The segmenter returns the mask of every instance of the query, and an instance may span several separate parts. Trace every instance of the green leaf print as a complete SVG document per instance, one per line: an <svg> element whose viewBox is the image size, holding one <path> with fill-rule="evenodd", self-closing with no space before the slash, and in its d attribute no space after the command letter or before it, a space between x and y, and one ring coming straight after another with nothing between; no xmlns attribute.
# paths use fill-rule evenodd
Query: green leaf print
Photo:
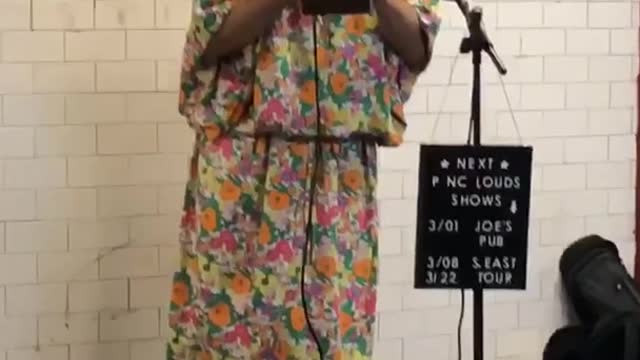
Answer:
<svg viewBox="0 0 640 360"><path fill-rule="evenodd" d="M290 71L289 62L287 61L281 61L280 67L280 71L283 78L287 78L289 75Z"/></svg>

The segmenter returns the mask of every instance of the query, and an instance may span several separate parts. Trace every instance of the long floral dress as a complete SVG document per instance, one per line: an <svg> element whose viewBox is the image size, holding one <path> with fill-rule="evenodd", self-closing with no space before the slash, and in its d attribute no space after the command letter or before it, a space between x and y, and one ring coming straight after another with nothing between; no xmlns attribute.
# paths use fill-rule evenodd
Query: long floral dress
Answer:
<svg viewBox="0 0 640 360"><path fill-rule="evenodd" d="M230 0L195 0L193 21L187 35L183 65L180 109L197 135L185 197L180 239L181 264L174 276L169 320L173 335L167 347L167 360L261 359L270 360L340 359L344 360L371 359L375 334L376 290L378 271L378 222L375 195L377 172L376 147L399 145L405 126L401 110L419 74L409 71L395 54L390 53L375 33L375 15L333 16L318 21L287 8L271 33L232 59L203 69L201 59L204 48L232 7ZM434 10L436 2L417 2L415 6L426 33L434 37L439 21Z"/></svg>

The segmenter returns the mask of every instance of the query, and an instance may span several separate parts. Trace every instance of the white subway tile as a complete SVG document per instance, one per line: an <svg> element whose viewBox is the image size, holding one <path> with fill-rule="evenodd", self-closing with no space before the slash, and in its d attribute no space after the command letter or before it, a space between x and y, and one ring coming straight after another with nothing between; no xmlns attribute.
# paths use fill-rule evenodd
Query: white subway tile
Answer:
<svg viewBox="0 0 640 360"><path fill-rule="evenodd" d="M84 282L73 282L69 284L69 310L72 312L88 312L108 310L118 310L127 309L128 303L128 287L127 280L112 280Z"/></svg>
<svg viewBox="0 0 640 360"><path fill-rule="evenodd" d="M86 124L109 123L121 123L125 121L126 117L126 96L123 94L71 94L66 96L66 122L69 124Z"/></svg>
<svg viewBox="0 0 640 360"><path fill-rule="evenodd" d="M584 164L563 165L547 165L543 167L542 178L543 183L541 188L545 191L576 190L579 189L586 189L586 168Z"/></svg>
<svg viewBox="0 0 640 360"><path fill-rule="evenodd" d="M587 184L588 188L600 189L605 188L611 189L616 188L630 188L631 184L631 172L627 162L608 162L598 163L594 162L587 165Z"/></svg>
<svg viewBox="0 0 640 360"><path fill-rule="evenodd" d="M14 96L8 95L4 97L3 116L5 124L21 126L30 125L47 125L60 124L64 123L65 111L63 95L16 95Z"/></svg>
<svg viewBox="0 0 640 360"><path fill-rule="evenodd" d="M134 276L152 276L158 274L158 253L157 248L125 248L108 252L100 260L100 279L107 279L120 278Z"/></svg>
<svg viewBox="0 0 640 360"><path fill-rule="evenodd" d="M81 343L75 344L71 344L70 349L70 360L130 360L138 360L134 358L130 358L129 345L127 342L107 342L109 343L91 344L85 344Z"/></svg>
<svg viewBox="0 0 640 360"><path fill-rule="evenodd" d="M566 2L553 2L543 3L544 25L548 27L561 28L576 28L574 27L582 28L587 26L587 4L580 2Z"/></svg>
<svg viewBox="0 0 640 360"><path fill-rule="evenodd" d="M96 191L93 189L48 189L46 190L39 190L37 194L37 215L43 219L89 218L95 218L97 213L97 203Z"/></svg>
<svg viewBox="0 0 640 360"><path fill-rule="evenodd" d="M632 18L631 15L631 2L596 2L588 4L588 25L592 28L623 28L630 27Z"/></svg>
<svg viewBox="0 0 640 360"><path fill-rule="evenodd" d="M4 334L0 338L0 349L13 349L23 347L31 347L36 345L37 341L37 320L35 316L12 316L10 317L0 317L0 333Z"/></svg>
<svg viewBox="0 0 640 360"><path fill-rule="evenodd" d="M23 349L9 350L7 354L7 360L68 360L69 354L67 346L47 346L43 347L38 347L38 349ZM2 359L1 355L0 359Z"/></svg>
<svg viewBox="0 0 640 360"><path fill-rule="evenodd" d="M40 343L46 345L79 343L96 341L98 337L98 326L99 322L97 314L83 313L73 313L75 314L48 315L40 317L38 323L38 335Z"/></svg>
<svg viewBox="0 0 640 360"><path fill-rule="evenodd" d="M1 46L0 51L1 57L4 62L30 62L53 61L62 61L64 57L63 38L63 33L56 31L7 31L0 34L1 39L0 44Z"/></svg>
<svg viewBox="0 0 640 360"><path fill-rule="evenodd" d="M95 24L96 28L101 29L144 28L153 28L155 15L154 6L154 0L95 0Z"/></svg>
<svg viewBox="0 0 640 360"><path fill-rule="evenodd" d="M183 29L187 27L190 19L191 11L189 4L179 0L156 0L155 7L156 5L156 12L155 23L156 27L161 28Z"/></svg>
<svg viewBox="0 0 640 360"><path fill-rule="evenodd" d="M63 282L85 280L98 278L98 261L99 253L95 250L79 250L81 251L59 252L50 252L39 254L37 259L38 273L38 282Z"/></svg>
<svg viewBox="0 0 640 360"><path fill-rule="evenodd" d="M599 137L583 137L567 138L565 141L565 160L568 162L581 162L602 161L608 159L608 138L603 136Z"/></svg>
<svg viewBox="0 0 640 360"><path fill-rule="evenodd" d="M2 11L0 11L0 30L23 29L29 29L31 17L30 1L26 0L4 0L2 3Z"/></svg>
<svg viewBox="0 0 640 360"><path fill-rule="evenodd" d="M90 0L33 0L32 3L33 8L32 13L32 26L36 29L88 29L93 27L93 2Z"/></svg>
<svg viewBox="0 0 640 360"><path fill-rule="evenodd" d="M171 289L171 278L166 276L160 277L148 277L132 279L130 283L130 303L132 308L158 308L168 306Z"/></svg>
<svg viewBox="0 0 640 360"><path fill-rule="evenodd" d="M135 310L128 312L102 312L100 315L100 341L112 341L142 339L151 339L159 336L159 317L157 309L143 309L141 310Z"/></svg>
<svg viewBox="0 0 640 360"><path fill-rule="evenodd" d="M65 284L42 284L38 285L26 285L10 286L6 287L6 314L11 316L56 313L63 313L65 309L67 297L67 288Z"/></svg>
<svg viewBox="0 0 640 360"><path fill-rule="evenodd" d="M8 254L4 255L0 255L0 284L28 284L35 283L36 279L36 256L33 254Z"/></svg>

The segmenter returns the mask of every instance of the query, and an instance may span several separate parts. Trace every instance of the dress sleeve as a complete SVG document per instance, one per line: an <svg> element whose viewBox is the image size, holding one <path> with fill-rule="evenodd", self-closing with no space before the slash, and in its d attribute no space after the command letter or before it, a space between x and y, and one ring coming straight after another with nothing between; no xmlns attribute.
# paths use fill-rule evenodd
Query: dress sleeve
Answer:
<svg viewBox="0 0 640 360"><path fill-rule="evenodd" d="M416 10L417 15L422 32L422 36L425 47L430 54L433 50L433 46L440 27L441 19L439 9L439 4L440 0L409 0ZM401 95L403 101L407 101L416 82L420 72L413 71L400 59L399 78L398 80L400 85Z"/></svg>
<svg viewBox="0 0 640 360"><path fill-rule="evenodd" d="M185 56L191 58L192 60L190 65L194 66L196 71L202 69L203 65L202 61L203 54L211 39L221 27L226 18L230 13L232 5L232 0L193 0L192 15L191 23L187 33Z"/></svg>
<svg viewBox="0 0 640 360"><path fill-rule="evenodd" d="M183 50L180 77L179 111L182 115L186 116L190 126L194 127L198 124L194 120L196 110L211 91L210 87L214 85L216 75L218 71L216 64L204 64L204 53L210 41L219 30L231 11L232 0L192 0L191 20L186 32L186 37Z"/></svg>

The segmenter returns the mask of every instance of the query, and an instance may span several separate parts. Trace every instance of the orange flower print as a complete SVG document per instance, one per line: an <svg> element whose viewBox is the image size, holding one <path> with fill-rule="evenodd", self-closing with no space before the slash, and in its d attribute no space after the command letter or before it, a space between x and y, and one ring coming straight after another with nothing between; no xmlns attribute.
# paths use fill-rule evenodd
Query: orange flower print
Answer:
<svg viewBox="0 0 640 360"><path fill-rule="evenodd" d="M330 78L330 84L333 92L337 95L343 95L345 92L347 88L349 82L349 78L343 73L339 72L335 72L337 73L332 74Z"/></svg>
<svg viewBox="0 0 640 360"><path fill-rule="evenodd" d="M333 277L336 273L337 267L335 258L330 256L322 256L317 259L315 265L317 271L324 276L328 278Z"/></svg>
<svg viewBox="0 0 640 360"><path fill-rule="evenodd" d="M248 294L251 288L251 283L249 279L245 276L241 274L236 274L233 279L232 282L232 288L235 293L239 295L244 295Z"/></svg>
<svg viewBox="0 0 640 360"><path fill-rule="evenodd" d="M362 188L364 181L363 175L361 171L353 169L345 171L343 175L343 182L350 190L355 191L359 190Z"/></svg>
<svg viewBox="0 0 640 360"><path fill-rule="evenodd" d="M349 35L360 36L366 32L367 28L367 24L365 16L361 15L353 15L347 17L345 27L346 25L346 30Z"/></svg>
<svg viewBox="0 0 640 360"><path fill-rule="evenodd" d="M262 94L261 89L257 86L255 86L253 92L253 102L254 106L256 106L261 105L263 100L262 98Z"/></svg>
<svg viewBox="0 0 640 360"><path fill-rule="evenodd" d="M357 278L364 280L369 280L372 274L373 266L371 259L363 259L356 261L353 265L353 271Z"/></svg>
<svg viewBox="0 0 640 360"><path fill-rule="evenodd" d="M316 98L316 87L314 81L308 80L302 87L300 93L300 97L303 102L308 105L312 105L315 104Z"/></svg>
<svg viewBox="0 0 640 360"><path fill-rule="evenodd" d="M187 303L189 296L189 290L187 285L182 282L174 282L172 289L172 294L171 299L172 303L178 306L183 306Z"/></svg>
<svg viewBox="0 0 640 360"><path fill-rule="evenodd" d="M397 145L395 146L402 144L403 140L401 136L397 134L391 134L389 139L390 145Z"/></svg>
<svg viewBox="0 0 640 360"><path fill-rule="evenodd" d="M300 306L294 306L290 311L290 320L292 328L296 331L302 331L304 328L306 324L305 316L304 311Z"/></svg>
<svg viewBox="0 0 640 360"><path fill-rule="evenodd" d="M258 70L263 71L267 70L275 63L275 59L274 55L270 52L264 52L262 53L261 53L258 60L257 65Z"/></svg>
<svg viewBox="0 0 640 360"><path fill-rule="evenodd" d="M326 48L322 47L318 47L317 50L317 56L318 66L321 68L327 68L330 64L330 60L329 52Z"/></svg>
<svg viewBox="0 0 640 360"><path fill-rule="evenodd" d="M405 119L404 112L403 103L398 103L394 105L392 111L397 119L402 119L402 122L404 122L404 117Z"/></svg>
<svg viewBox="0 0 640 360"><path fill-rule="evenodd" d="M225 180L222 185L220 192L220 196L223 201L232 202L237 202L240 197L241 193L241 188L229 180Z"/></svg>
<svg viewBox="0 0 640 360"><path fill-rule="evenodd" d="M290 196L285 193L277 191L271 191L268 196L268 203L270 208L274 210L279 211L289 208L290 204Z"/></svg>
<svg viewBox="0 0 640 360"><path fill-rule="evenodd" d="M258 237L258 241L260 245L268 245L271 240L271 231L268 224L264 221L260 226Z"/></svg>
<svg viewBox="0 0 640 360"><path fill-rule="evenodd" d="M228 121L233 124L236 123L245 118L245 115L248 109L247 105L244 103L241 102L237 103L233 103L229 105L226 109L229 115L228 117Z"/></svg>
<svg viewBox="0 0 640 360"><path fill-rule="evenodd" d="M351 327L353 323L353 319L352 318L349 314L342 312L341 312L338 319L339 327L341 335L344 335Z"/></svg>
<svg viewBox="0 0 640 360"><path fill-rule="evenodd" d="M206 208L202 213L200 217L201 225L204 230L209 231L214 231L217 227L217 215L214 209L210 208Z"/></svg>
<svg viewBox="0 0 640 360"><path fill-rule="evenodd" d="M199 353L197 360L212 360L212 357L210 353L206 351L203 351Z"/></svg>
<svg viewBox="0 0 640 360"><path fill-rule="evenodd" d="M282 341L278 341L275 347L275 351L276 359L279 360L287 360L287 358L290 352L290 348L289 344L285 341L281 340Z"/></svg>
<svg viewBox="0 0 640 360"><path fill-rule="evenodd" d="M334 354L333 356L333 360L341 360L343 359L342 355L342 351L341 350L337 350Z"/></svg>
<svg viewBox="0 0 640 360"><path fill-rule="evenodd" d="M222 328L230 324L231 320L231 313L230 309L228 305L223 303L219 303L221 304L216 305L209 310L208 314L208 318L210 322L218 327Z"/></svg>
<svg viewBox="0 0 640 360"><path fill-rule="evenodd" d="M192 273L197 274L198 274L200 270L199 267L199 263L197 258L195 257L191 257L187 260L187 264L186 266Z"/></svg>
<svg viewBox="0 0 640 360"><path fill-rule="evenodd" d="M262 137L255 140L255 146L254 144L255 149L255 153L259 155L263 155L266 153L267 143L265 138L263 137Z"/></svg>
<svg viewBox="0 0 640 360"><path fill-rule="evenodd" d="M308 144L300 143L294 143L290 145L291 152L296 156L301 157L305 157L308 153L309 146Z"/></svg>
<svg viewBox="0 0 640 360"><path fill-rule="evenodd" d="M208 140L211 141L216 140L220 135L221 132L220 127L214 124L210 124L212 125L206 125L204 128L205 135Z"/></svg>

